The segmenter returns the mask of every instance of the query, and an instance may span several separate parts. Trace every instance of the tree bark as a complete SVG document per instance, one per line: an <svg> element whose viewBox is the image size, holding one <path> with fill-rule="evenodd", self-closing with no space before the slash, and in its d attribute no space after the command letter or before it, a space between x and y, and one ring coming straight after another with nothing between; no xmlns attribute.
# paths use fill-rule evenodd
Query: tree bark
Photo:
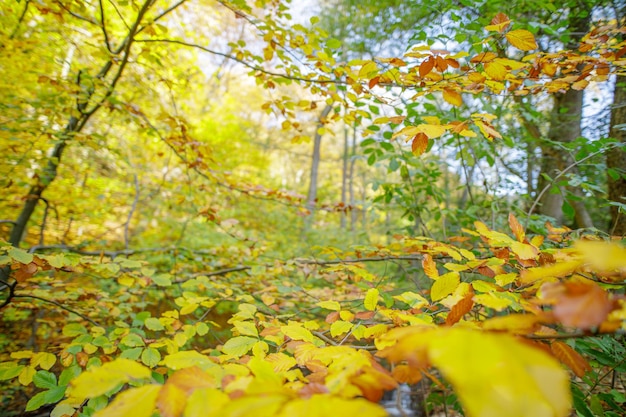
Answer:
<svg viewBox="0 0 626 417"><path fill-rule="evenodd" d="M611 201L623 204L626 204L626 149L617 147L610 150L607 156L607 168L616 170L620 175L617 179L609 175L608 182L608 197ZM610 137L617 139L622 145L626 144L626 130L624 130L626 122L626 76L622 75L617 77L615 86L613 102L611 114L611 124ZM612 235L626 236L626 213L617 206L610 206L611 222L609 230Z"/></svg>
<svg viewBox="0 0 626 417"><path fill-rule="evenodd" d="M117 62L117 69L109 82L103 95L90 109L87 108L94 94L93 88L86 88L81 95L77 97L76 107L79 117L71 116L66 126L59 136L59 140L52 150L52 154L44 170L41 178L37 178L36 183L30 189L24 200L25 202L10 234L9 243L18 247L24 236L28 224L42 195L56 178L60 162L65 149L74 135L82 130L91 116L101 108L104 103L113 92L129 60L131 47L135 36L141 29L140 25L149 8L154 4L153 0L146 0L139 11L132 27L130 27L127 35L113 54L122 56L114 56L104 64L95 78L103 80ZM82 90L81 79L81 73L78 73L77 85Z"/></svg>
<svg viewBox="0 0 626 417"><path fill-rule="evenodd" d="M308 229L313 223L316 203L318 186L318 178L319 166L321 155L321 144L322 136L319 132L320 129L324 127L326 119L332 109L332 106L326 105L319 117L314 137L313 151L311 161L310 178L309 187L307 195L307 208L309 211L309 215L305 223L305 227Z"/></svg>
<svg viewBox="0 0 626 417"><path fill-rule="evenodd" d="M583 92L578 90L570 89L565 92L555 94L551 114L548 140L540 144L542 153L541 172L538 181L538 188L539 192L551 184L547 177L553 179L561 172L570 166L575 165L575 161L569 152L558 144L568 144L582 135L581 126L583 102ZM566 186L568 187L559 187L559 193L548 192L544 194L540 201L539 213L555 218L560 225L564 220L563 205L568 192L574 197L566 199L575 211L575 220L577 227L586 228L593 228L593 222L583 202L583 194L579 187ZM579 40L589 27L590 11L583 17L573 17L568 28L572 34L572 41L568 48L575 48ZM575 174L578 170L574 167L568 171Z"/></svg>

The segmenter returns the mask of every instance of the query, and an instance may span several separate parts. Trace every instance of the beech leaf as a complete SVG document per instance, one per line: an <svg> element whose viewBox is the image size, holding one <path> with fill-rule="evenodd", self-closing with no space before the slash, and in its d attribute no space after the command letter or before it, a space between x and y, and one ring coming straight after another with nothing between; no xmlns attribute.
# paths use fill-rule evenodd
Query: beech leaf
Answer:
<svg viewBox="0 0 626 417"><path fill-rule="evenodd" d="M537 48L538 47L533 34L527 30L521 29L509 31L506 35L507 40L515 47L523 51L529 51Z"/></svg>
<svg viewBox="0 0 626 417"><path fill-rule="evenodd" d="M153 414L157 397L161 389L160 385L151 384L135 388L131 388L117 395L113 402L103 409L95 413L93 417L149 417Z"/></svg>
<svg viewBox="0 0 626 417"><path fill-rule="evenodd" d="M495 334L455 327L430 329L414 326L413 327L393 329L381 338L383 343L396 343L377 354L393 362L407 360L410 365L416 367L434 365L451 384L468 416L475 417L505 416L510 417L545 416L564 417L569 415L571 402L568 376L557 361L543 351L505 334Z"/></svg>

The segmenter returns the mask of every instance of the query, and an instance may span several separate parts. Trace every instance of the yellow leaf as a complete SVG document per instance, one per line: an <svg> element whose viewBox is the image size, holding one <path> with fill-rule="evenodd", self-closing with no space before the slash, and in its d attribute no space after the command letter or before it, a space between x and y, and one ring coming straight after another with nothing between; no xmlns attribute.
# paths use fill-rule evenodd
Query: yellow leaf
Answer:
<svg viewBox="0 0 626 417"><path fill-rule="evenodd" d="M336 301L328 300L330 301L323 301L316 303L316 305L325 309L331 310L334 311L340 311L341 309L341 305Z"/></svg>
<svg viewBox="0 0 626 417"><path fill-rule="evenodd" d="M463 100L461 95L459 92L449 89L444 89L443 92L443 97L445 101L454 106L460 106L463 104Z"/></svg>
<svg viewBox="0 0 626 417"><path fill-rule="evenodd" d="M154 410L157 397L161 389L161 385L155 385L151 384L136 388L131 388L121 393L105 408L95 413L93 417L151 417Z"/></svg>
<svg viewBox="0 0 626 417"><path fill-rule="evenodd" d="M514 304L514 300L500 296L500 293L496 293L490 292L491 293L478 294L473 297L474 302L493 309L497 311L501 311L513 305Z"/></svg>
<svg viewBox="0 0 626 417"><path fill-rule="evenodd" d="M374 325L366 328L364 332L364 337L366 338L377 337L385 333L388 329L387 325L379 323L379 324Z"/></svg>
<svg viewBox="0 0 626 417"><path fill-rule="evenodd" d="M182 351L166 356L162 362L163 365L171 369L176 370L194 366L197 366L204 370L218 366L210 360L207 356L203 355L196 351L190 350L192 351Z"/></svg>
<svg viewBox="0 0 626 417"><path fill-rule="evenodd" d="M421 132L427 135L431 139L436 138L444 134L447 129L446 125L425 124L421 124L417 126L418 132Z"/></svg>
<svg viewBox="0 0 626 417"><path fill-rule="evenodd" d="M519 241L514 241L510 247L511 249L520 259L525 260L535 259L538 254L538 250L530 244L523 243L517 242Z"/></svg>
<svg viewBox="0 0 626 417"><path fill-rule="evenodd" d="M497 284L502 287L516 280L519 274L515 273L508 273L506 274L500 274L495 276L494 279Z"/></svg>
<svg viewBox="0 0 626 417"><path fill-rule="evenodd" d="M280 328L282 333L287 336L294 340L300 340L310 342L314 342L314 337L310 331L303 327L296 324L289 324L291 325L281 326Z"/></svg>
<svg viewBox="0 0 626 417"><path fill-rule="evenodd" d="M223 346L222 351L226 354L235 356L240 357L248 353L251 348L257 343L258 339L252 337L244 336L240 336L238 337L234 337L228 340Z"/></svg>
<svg viewBox="0 0 626 417"><path fill-rule="evenodd" d="M187 395L188 395L197 389L204 388L215 388L216 384L216 380L214 376L204 371L200 368L196 366L185 368L174 372L167 380L166 385L174 385Z"/></svg>
<svg viewBox="0 0 626 417"><path fill-rule="evenodd" d="M521 334L528 333L532 333L540 320L538 316L527 314L508 314L510 315L494 317L483 321L483 329L488 330L507 331L511 333L516 333Z"/></svg>
<svg viewBox="0 0 626 417"><path fill-rule="evenodd" d="M484 122L476 119L475 123L486 138L490 140L494 138L502 138L502 137L488 122Z"/></svg>
<svg viewBox="0 0 626 417"><path fill-rule="evenodd" d="M336 320L330 327L331 335L333 337L346 333L351 330L351 329L353 325L352 323L340 320Z"/></svg>
<svg viewBox="0 0 626 417"><path fill-rule="evenodd" d="M423 116L422 118L427 124L436 125L441 125L441 123L440 119L436 116Z"/></svg>
<svg viewBox="0 0 626 417"><path fill-rule="evenodd" d="M41 369L48 370L55 364L57 359L55 355L51 353L45 352L41 352L36 354L31 360L31 366L40 366Z"/></svg>
<svg viewBox="0 0 626 417"><path fill-rule="evenodd" d="M378 68L376 63L372 61L368 61L363 65L359 71L358 76L360 78L370 78L377 74L378 72Z"/></svg>
<svg viewBox="0 0 626 417"><path fill-rule="evenodd" d="M36 372L35 368L31 366L28 366L23 369L18 378L19 383L25 386L30 385Z"/></svg>
<svg viewBox="0 0 626 417"><path fill-rule="evenodd" d="M185 417L218 417L222 407L226 405L231 400L228 396L219 390L211 388L197 389L188 399L186 405L183 415Z"/></svg>
<svg viewBox="0 0 626 417"><path fill-rule="evenodd" d="M242 335L249 336L258 337L258 331L254 323L250 321L235 321L233 324L241 336Z"/></svg>
<svg viewBox="0 0 626 417"><path fill-rule="evenodd" d="M106 393L121 384L134 380L150 378L152 373L150 369L136 362L123 358L119 358L111 362L106 363L100 367L91 369L81 374L71 382L72 389L69 395L73 398L80 399L93 398Z"/></svg>
<svg viewBox="0 0 626 417"><path fill-rule="evenodd" d="M281 352L277 353L273 353L269 355L265 358L266 361L272 364L274 371L280 373L285 372L297 365L296 360L292 357L285 354Z"/></svg>
<svg viewBox="0 0 626 417"><path fill-rule="evenodd" d="M542 279L555 277L558 278L570 275L581 265L581 261L565 261L549 265L540 267L525 269L520 274L520 282L523 284L530 284Z"/></svg>
<svg viewBox="0 0 626 417"><path fill-rule="evenodd" d="M504 81L508 72L505 66L498 62L493 62L489 62L484 65L485 71L491 78L497 81Z"/></svg>
<svg viewBox="0 0 626 417"><path fill-rule="evenodd" d="M291 401L285 405L278 416L281 417L292 417L296 416L317 417L342 416L379 417L384 417L388 414L381 406L361 398L346 399L327 395L314 395L310 398L306 399L298 399Z"/></svg>
<svg viewBox="0 0 626 417"><path fill-rule="evenodd" d="M278 389L282 386L283 378L282 376L278 375L274 369L274 365L268 361L255 357L246 364L255 377L257 382L261 382L267 386L261 389L265 389L269 386L273 389Z"/></svg>
<svg viewBox="0 0 626 417"><path fill-rule="evenodd" d="M419 294L412 292L405 292L397 296L393 296L393 298L401 301L407 304L412 308L416 308L418 309L423 307L429 305L428 300Z"/></svg>
<svg viewBox="0 0 626 417"><path fill-rule="evenodd" d="M413 364L425 366L429 363L438 368L446 380L451 383L467 415L475 417L505 416L512 417L544 416L549 417L564 417L569 415L571 400L568 375L551 356L506 334L494 334L457 327L451 328L439 328L427 330L418 326L391 330L380 339L385 343L396 343L377 354L394 362L409 360Z"/></svg>
<svg viewBox="0 0 626 417"><path fill-rule="evenodd" d="M345 321L351 321L353 320L355 316L354 313L351 312L347 310L341 310L339 314L340 318Z"/></svg>
<svg viewBox="0 0 626 417"><path fill-rule="evenodd" d="M277 416L282 405L287 401L287 397L280 395L275 395L267 394L267 396L245 396L228 402L221 408L220 417L245 417L249 416L260 417L275 417Z"/></svg>
<svg viewBox="0 0 626 417"><path fill-rule="evenodd" d="M522 29L514 30L507 33L506 36L507 40L515 47L523 51L529 51L537 48L537 44L535 40L534 35L530 32L526 30Z"/></svg>
<svg viewBox="0 0 626 417"><path fill-rule="evenodd" d="M490 31L496 31L501 33L511 22L509 21L505 21L500 23L485 26L485 30Z"/></svg>
<svg viewBox="0 0 626 417"><path fill-rule="evenodd" d="M439 277L434 283L431 289L431 298L434 302L442 299L447 296L453 293L460 283L460 276L458 272L450 272Z"/></svg>
<svg viewBox="0 0 626 417"><path fill-rule="evenodd" d="M626 272L626 248L616 243L609 243L601 241L575 241L574 248L580 252L585 262L589 264L595 271L610 272Z"/></svg>
<svg viewBox="0 0 626 417"><path fill-rule="evenodd" d="M374 288L370 288L367 292L364 302L364 305L366 309L370 311L374 311L376 308L378 302L379 292L378 290Z"/></svg>

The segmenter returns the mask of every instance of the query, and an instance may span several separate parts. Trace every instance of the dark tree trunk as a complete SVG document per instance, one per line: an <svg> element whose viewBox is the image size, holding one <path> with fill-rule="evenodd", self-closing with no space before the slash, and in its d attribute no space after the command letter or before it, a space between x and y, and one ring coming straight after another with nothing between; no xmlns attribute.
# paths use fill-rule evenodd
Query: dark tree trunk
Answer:
<svg viewBox="0 0 626 417"><path fill-rule="evenodd" d="M626 149L617 147L610 150L607 156L607 168L616 170L620 175L617 179L609 175L608 186L608 197L611 201L623 204L626 204ZM626 122L626 76L617 76L611 115L611 127L610 136L616 139L622 144L626 144L626 130L624 130ZM626 213L617 206L611 206L610 210L611 216L611 222L609 230L611 234L622 236L626 236Z"/></svg>

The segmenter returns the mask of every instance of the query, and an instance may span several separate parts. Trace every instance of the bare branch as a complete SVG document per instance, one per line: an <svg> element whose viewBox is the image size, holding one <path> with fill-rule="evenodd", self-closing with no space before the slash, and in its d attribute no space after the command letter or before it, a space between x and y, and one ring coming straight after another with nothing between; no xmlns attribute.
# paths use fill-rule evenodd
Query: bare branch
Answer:
<svg viewBox="0 0 626 417"><path fill-rule="evenodd" d="M239 63L251 69L268 75L274 77L309 83L324 84L347 84L343 81L335 79L318 79L293 76L287 74L277 73L249 63L244 60L228 54L210 49L203 46L179 40L160 38L158 39L136 39L135 42L152 42L171 43L201 50L211 54L221 56Z"/></svg>
<svg viewBox="0 0 626 417"><path fill-rule="evenodd" d="M74 314L96 326L99 326L99 324L93 320L86 316L55 301L51 300L41 297L32 295L18 294L14 294L12 298L30 298L35 299L49 303L54 305L62 309Z"/></svg>

